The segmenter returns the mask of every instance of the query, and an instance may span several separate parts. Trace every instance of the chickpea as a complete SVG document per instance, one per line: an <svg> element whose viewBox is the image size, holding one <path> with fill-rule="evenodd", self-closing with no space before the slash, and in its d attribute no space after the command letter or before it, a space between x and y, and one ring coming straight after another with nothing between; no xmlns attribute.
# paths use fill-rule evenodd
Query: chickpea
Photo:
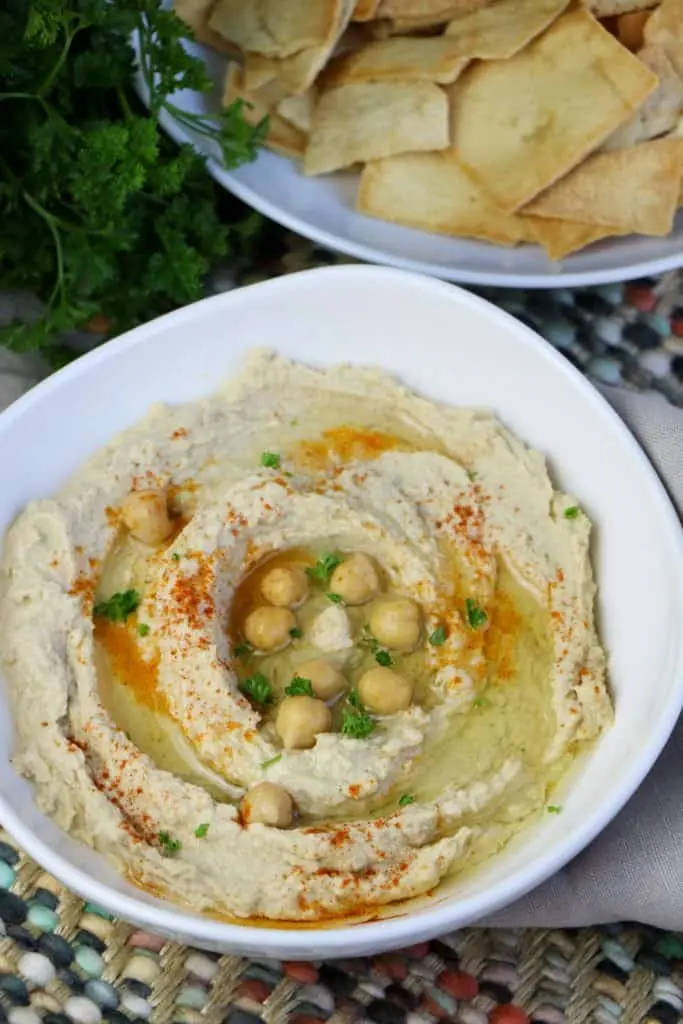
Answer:
<svg viewBox="0 0 683 1024"><path fill-rule="evenodd" d="M286 749L307 749L313 747L318 734L331 731L332 725L332 718L330 710L322 700L305 696L286 696L278 707L275 727Z"/></svg>
<svg viewBox="0 0 683 1024"><path fill-rule="evenodd" d="M307 597L309 588L308 579L303 567L294 565L289 567L282 566L273 568L264 575L261 584L261 590L264 597L270 604L278 607L293 608L301 604Z"/></svg>
<svg viewBox="0 0 683 1024"><path fill-rule="evenodd" d="M121 513L124 524L132 536L144 543L151 546L161 544L170 537L174 529L173 524L168 514L167 499L165 491L160 489L145 489L130 492L121 506Z"/></svg>
<svg viewBox="0 0 683 1024"><path fill-rule="evenodd" d="M246 824L259 823L278 828L287 828L292 824L294 813L293 802L289 793L279 785L265 781L255 785L246 793L241 802L241 809L243 818Z"/></svg>
<svg viewBox="0 0 683 1024"><path fill-rule="evenodd" d="M372 609L369 619L369 624L372 635L384 646L398 650L411 650L416 646L420 638L421 626L421 619L419 606L409 598L397 598L384 601L378 604Z"/></svg>
<svg viewBox="0 0 683 1024"><path fill-rule="evenodd" d="M322 659L313 659L297 665L297 675L306 679L310 679L315 696L326 701L334 698L345 689L346 681L342 673L331 663Z"/></svg>
<svg viewBox="0 0 683 1024"><path fill-rule="evenodd" d="M408 708L411 703L413 692L413 686L412 682L390 668L384 667L376 667L365 672L358 682L358 693L362 702L370 711L380 715L389 715Z"/></svg>
<svg viewBox="0 0 683 1024"><path fill-rule="evenodd" d="M290 633L296 626L296 619L294 615L289 609L266 606L261 606L250 613L244 621L244 637L258 651L271 652L287 646L291 639Z"/></svg>
<svg viewBox="0 0 683 1024"><path fill-rule="evenodd" d="M330 582L330 591L339 594L348 605L360 605L375 597L380 591L379 577L373 560L368 556L362 553L356 553L344 559L342 563L336 567L332 574Z"/></svg>

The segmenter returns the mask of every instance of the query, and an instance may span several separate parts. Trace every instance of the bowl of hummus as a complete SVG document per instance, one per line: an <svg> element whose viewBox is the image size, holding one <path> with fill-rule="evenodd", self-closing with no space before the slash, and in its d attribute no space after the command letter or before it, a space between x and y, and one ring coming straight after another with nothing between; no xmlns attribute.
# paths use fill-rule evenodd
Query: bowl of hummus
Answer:
<svg viewBox="0 0 683 1024"><path fill-rule="evenodd" d="M391 270L352 267L304 273L204 301L147 325L85 357L30 392L0 418L0 451L3 462L0 652L3 665L0 817L35 860L85 897L151 930L212 948L292 958L349 955L404 945L485 917L544 880L590 841L628 799L665 743L683 701L683 546L677 518L654 472L629 433L594 389L544 342L500 311L450 286Z"/></svg>

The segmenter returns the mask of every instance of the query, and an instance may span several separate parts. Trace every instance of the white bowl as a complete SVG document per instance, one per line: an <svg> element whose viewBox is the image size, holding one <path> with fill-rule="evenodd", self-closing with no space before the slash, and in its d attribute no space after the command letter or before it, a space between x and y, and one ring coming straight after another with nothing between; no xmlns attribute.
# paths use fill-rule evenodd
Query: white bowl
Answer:
<svg viewBox="0 0 683 1024"><path fill-rule="evenodd" d="M343 173L312 178L304 177L296 162L263 150L255 162L228 172L218 160L215 148L202 135L186 130L164 111L159 121L178 142L189 142L208 157L208 171L224 187L269 218L326 247L365 261L391 265L466 284L508 287L545 288L572 287L622 281L660 273L683 266L683 213L678 215L673 232L665 238L633 236L598 243L559 262L551 262L540 247L530 245L508 248L478 241L429 233L396 225L355 212L355 199L359 174ZM178 106L194 113L210 113L218 108L217 98L186 90L173 97ZM226 58L198 44L189 44L187 49L204 60L218 91L225 75Z"/></svg>
<svg viewBox="0 0 683 1024"><path fill-rule="evenodd" d="M0 820L35 860L84 897L141 926L190 944L267 957L316 958L355 955L407 945L464 925L507 904L552 875L600 832L635 790L668 738L683 701L683 533L662 485L627 429L588 382L543 340L497 308L450 285L389 269L342 267L305 272L221 295L165 316L99 348L42 383L0 416L0 532L30 499L51 494L84 459L158 401L181 402L205 396L234 371L246 350L266 344L289 356L316 364L340 363L379 364L434 400L492 408L526 441L548 455L561 486L578 499L596 524L595 562L599 586L600 629L610 655L610 676L616 704L616 723L574 772L562 795L563 813L540 820L478 871L441 887L433 897L406 904L367 923L313 929L241 926L202 917L145 894L124 881L99 855L71 840L36 809L30 785L15 774L8 759L12 729L10 710L0 698Z"/></svg>

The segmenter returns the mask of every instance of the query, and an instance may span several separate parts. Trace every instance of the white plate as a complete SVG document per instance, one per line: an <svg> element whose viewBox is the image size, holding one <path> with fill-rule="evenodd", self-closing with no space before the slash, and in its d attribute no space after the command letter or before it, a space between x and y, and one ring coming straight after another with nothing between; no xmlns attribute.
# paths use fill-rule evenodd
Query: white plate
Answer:
<svg viewBox="0 0 683 1024"><path fill-rule="evenodd" d="M208 170L221 185L267 217L326 247L365 261L389 265L471 285L538 288L571 287L627 280L660 273L683 266L683 213L678 215L674 232L666 238L628 237L600 243L559 263L550 262L540 247L525 245L512 249L476 241L442 236L406 228L364 216L354 211L358 174L348 173L306 178L293 161L262 150L255 162L227 172L216 158L217 150L203 138L182 128L165 112L160 119L167 132L179 142L190 142L208 157ZM187 90L177 94L173 99L181 108L200 114L217 109L227 60L205 46L189 44L190 51L203 58L216 87L216 95L210 98Z"/></svg>
<svg viewBox="0 0 683 1024"><path fill-rule="evenodd" d="M546 815L475 873L442 886L433 898L400 905L391 916L365 924L304 930L239 926L195 915L134 889L97 854L70 839L36 809L30 785L16 775L10 761L12 718L0 686L0 820L35 860L84 897L143 927L191 944L265 957L313 959L357 955L408 945L467 924L509 903L554 873L599 833L635 790L667 740L683 701L683 532L664 489L627 429L592 386L559 354L526 327L488 303L453 286L389 269L351 266L310 271L223 294L169 314L108 343L43 382L0 416L0 536L29 499L50 495L83 460L158 401L184 402L210 393L236 369L245 351L267 343L289 357L324 365L345 361L382 366L434 400L492 408L523 438L549 456L559 484L578 499L596 525L595 565L600 588L599 622L610 657L610 677L616 701L616 722L578 767L560 798L562 815Z"/></svg>

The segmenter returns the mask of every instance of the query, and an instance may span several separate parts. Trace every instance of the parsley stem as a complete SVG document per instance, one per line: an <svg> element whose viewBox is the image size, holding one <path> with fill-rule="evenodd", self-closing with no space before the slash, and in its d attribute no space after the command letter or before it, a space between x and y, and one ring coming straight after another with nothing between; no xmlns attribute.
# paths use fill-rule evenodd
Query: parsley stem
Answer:
<svg viewBox="0 0 683 1024"><path fill-rule="evenodd" d="M30 193L24 191L22 194L25 201L46 223L53 237L57 267L55 283L47 305L51 307L59 293L64 297L64 264L61 240L54 217L38 203Z"/></svg>
<svg viewBox="0 0 683 1024"><path fill-rule="evenodd" d="M74 39L79 29L77 26L73 31L65 28L65 41L60 54L57 60L39 88L38 95L42 99L48 93L66 60L72 45Z"/></svg>
<svg viewBox="0 0 683 1024"><path fill-rule="evenodd" d="M124 91L122 87L118 86L116 91L124 116L127 121L131 120L133 116L131 109Z"/></svg>

